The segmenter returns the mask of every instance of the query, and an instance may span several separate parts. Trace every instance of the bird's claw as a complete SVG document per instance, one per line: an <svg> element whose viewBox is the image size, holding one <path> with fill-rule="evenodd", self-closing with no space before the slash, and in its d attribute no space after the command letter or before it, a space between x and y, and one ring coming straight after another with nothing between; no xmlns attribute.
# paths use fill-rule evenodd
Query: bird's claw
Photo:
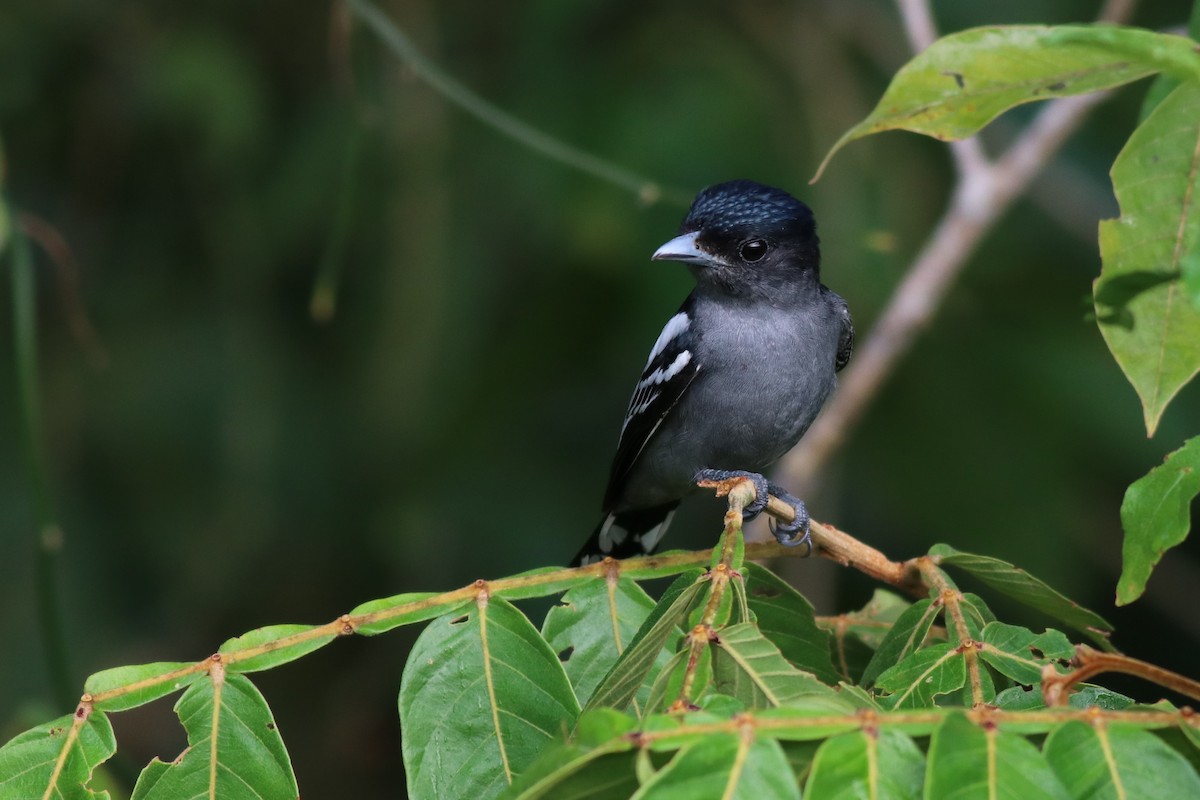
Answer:
<svg viewBox="0 0 1200 800"><path fill-rule="evenodd" d="M769 484L769 492L793 507L795 517L791 523L783 523L773 520L771 529L778 543L787 547L807 546L806 557L812 554L813 548L810 527L810 517L803 501L774 484Z"/></svg>
<svg viewBox="0 0 1200 800"><path fill-rule="evenodd" d="M704 481L719 482L739 478L750 480L755 488L755 500L743 508L743 520L748 521L753 519L766 507L770 492L770 484L762 474L745 471L734 470L701 469L695 476L693 480L697 483Z"/></svg>

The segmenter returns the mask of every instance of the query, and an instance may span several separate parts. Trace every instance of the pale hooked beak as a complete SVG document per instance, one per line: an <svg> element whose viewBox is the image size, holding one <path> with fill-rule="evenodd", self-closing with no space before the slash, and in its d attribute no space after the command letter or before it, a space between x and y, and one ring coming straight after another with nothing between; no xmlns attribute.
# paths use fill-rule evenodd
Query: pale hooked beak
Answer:
<svg viewBox="0 0 1200 800"><path fill-rule="evenodd" d="M652 260L664 261L662 260L676 261L706 267L713 266L715 262L714 258L700 249L697 244L698 232L691 232L677 237L667 242L657 249L652 256Z"/></svg>

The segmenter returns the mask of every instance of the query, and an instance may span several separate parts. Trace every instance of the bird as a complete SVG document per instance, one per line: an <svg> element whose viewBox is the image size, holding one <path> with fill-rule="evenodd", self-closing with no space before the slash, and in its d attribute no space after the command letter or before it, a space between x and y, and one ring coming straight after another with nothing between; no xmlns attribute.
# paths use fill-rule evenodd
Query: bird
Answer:
<svg viewBox="0 0 1200 800"><path fill-rule="evenodd" d="M575 566L655 552L679 504L703 480L750 479L756 487L756 500L743 511L748 520L765 508L768 492L790 504L796 512L794 522L775 526L775 538L785 545L811 545L808 512L803 502L763 476L763 472L790 450L807 431L835 387L837 374L850 360L854 343L853 321L844 298L821 284L819 241L812 209L785 191L745 179L715 184L698 192L676 235L656 250L650 260L684 263L697 283L656 339L628 404L602 505L603 519L571 563Z"/></svg>

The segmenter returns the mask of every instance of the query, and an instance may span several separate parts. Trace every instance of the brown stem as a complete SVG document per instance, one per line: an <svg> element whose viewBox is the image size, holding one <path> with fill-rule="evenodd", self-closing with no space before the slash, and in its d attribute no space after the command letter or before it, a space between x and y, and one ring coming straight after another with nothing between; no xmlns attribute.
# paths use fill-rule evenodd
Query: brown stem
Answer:
<svg viewBox="0 0 1200 800"><path fill-rule="evenodd" d="M1060 675L1051 664L1043 669L1042 691L1046 706L1065 705L1071 689L1077 684L1087 681L1100 674L1107 672L1116 672L1135 676L1200 702L1200 682L1186 677L1149 663L1120 654L1105 653L1085 645L1077 645L1075 656L1071 663L1076 669Z"/></svg>

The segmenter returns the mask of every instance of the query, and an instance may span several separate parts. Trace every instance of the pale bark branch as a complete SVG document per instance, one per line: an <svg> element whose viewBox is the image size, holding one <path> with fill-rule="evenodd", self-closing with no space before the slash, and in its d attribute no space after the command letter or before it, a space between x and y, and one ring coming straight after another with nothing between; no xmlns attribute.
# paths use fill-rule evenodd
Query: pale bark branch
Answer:
<svg viewBox="0 0 1200 800"><path fill-rule="evenodd" d="M1025 190L1097 103L1108 97L1106 92L1051 100L1005 152L995 159L988 159L976 137L951 144L958 176L947 210L920 252L840 379L840 385L823 412L796 448L784 458L778 469L782 482L803 491L842 443L919 334L931 322L953 282L996 221ZM922 50L937 36L928 0L896 0L913 50ZM1101 11L1100 21L1117 22L1127 18L1133 7L1131 0L1110 0Z"/></svg>

